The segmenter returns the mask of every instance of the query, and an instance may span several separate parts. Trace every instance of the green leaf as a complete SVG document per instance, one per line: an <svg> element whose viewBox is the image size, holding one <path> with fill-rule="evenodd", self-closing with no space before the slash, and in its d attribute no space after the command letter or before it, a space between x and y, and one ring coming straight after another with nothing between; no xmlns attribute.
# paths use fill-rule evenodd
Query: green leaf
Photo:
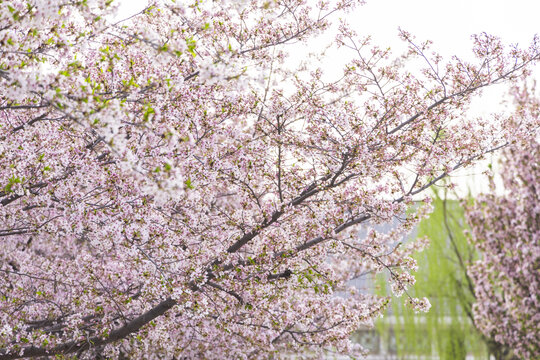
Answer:
<svg viewBox="0 0 540 360"><path fill-rule="evenodd" d="M145 112L144 110L143 118L145 122L149 121L150 117L151 114L155 114L155 111L153 107L152 107L148 104L146 107Z"/></svg>
<svg viewBox="0 0 540 360"><path fill-rule="evenodd" d="M194 37L188 37L190 38L186 38L186 44L188 48L188 50L192 55L194 58L196 55L195 51L196 45L196 41L192 38Z"/></svg>
<svg viewBox="0 0 540 360"><path fill-rule="evenodd" d="M22 181L22 180L14 175L12 177L8 179L8 184L4 187L4 191L6 194L12 192L12 188L15 184L23 182Z"/></svg>

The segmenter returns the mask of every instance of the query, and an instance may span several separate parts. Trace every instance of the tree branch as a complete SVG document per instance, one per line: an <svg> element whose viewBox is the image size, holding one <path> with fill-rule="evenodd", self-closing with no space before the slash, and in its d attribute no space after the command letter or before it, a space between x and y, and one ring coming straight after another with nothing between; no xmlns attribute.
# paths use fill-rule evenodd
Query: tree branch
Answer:
<svg viewBox="0 0 540 360"><path fill-rule="evenodd" d="M92 338L80 341L72 341L58 345L53 348L49 349L31 346L16 350L8 351L0 348L0 360L7 360L32 357L49 356L73 353L90 349L90 348L104 345L115 342L124 338L131 334L136 332L142 327L154 319L160 316L177 304L175 300L168 298L157 305L153 308L119 328L112 331L107 338L97 336Z"/></svg>

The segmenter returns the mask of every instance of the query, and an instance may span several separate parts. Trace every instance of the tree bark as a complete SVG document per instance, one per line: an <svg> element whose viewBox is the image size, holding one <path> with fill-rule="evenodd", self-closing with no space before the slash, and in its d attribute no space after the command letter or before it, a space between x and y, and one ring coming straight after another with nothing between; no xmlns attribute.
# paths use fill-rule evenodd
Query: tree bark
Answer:
<svg viewBox="0 0 540 360"><path fill-rule="evenodd" d="M108 337L94 337L80 341L72 341L58 345L51 349L42 348L33 346L27 347L17 350L8 351L0 349L0 360L6 360L44 356L50 356L73 353L86 350L90 348L105 345L122 339L132 333L136 332L142 327L154 319L160 316L177 304L175 300L168 298L143 314L132 320L123 326L112 331Z"/></svg>

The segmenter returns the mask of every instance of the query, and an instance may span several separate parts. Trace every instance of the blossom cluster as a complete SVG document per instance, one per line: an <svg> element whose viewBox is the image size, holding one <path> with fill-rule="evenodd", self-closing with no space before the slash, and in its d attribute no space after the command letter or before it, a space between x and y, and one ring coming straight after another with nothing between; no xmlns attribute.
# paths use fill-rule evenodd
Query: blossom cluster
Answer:
<svg viewBox="0 0 540 360"><path fill-rule="evenodd" d="M481 258L469 268L469 275L474 280L476 301L473 307L476 327L489 338L511 349L521 359L536 359L540 354L540 278L539 274L540 254L540 133L539 102L527 90L517 93L518 109L516 120L531 118L529 132L504 152L501 175L504 183L504 194L497 195L494 181L492 185L492 193L480 197L473 206L468 206L467 216L471 227L470 238L481 254Z"/></svg>

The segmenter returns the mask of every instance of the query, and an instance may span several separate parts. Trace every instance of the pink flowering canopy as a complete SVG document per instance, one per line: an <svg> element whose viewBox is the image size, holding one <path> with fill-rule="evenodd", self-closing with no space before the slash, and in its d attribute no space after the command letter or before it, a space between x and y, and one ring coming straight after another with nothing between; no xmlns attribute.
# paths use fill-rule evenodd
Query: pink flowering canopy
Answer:
<svg viewBox="0 0 540 360"><path fill-rule="evenodd" d="M483 195L474 205L468 208L467 215L471 228L470 237L473 243L482 254L482 258L469 268L469 273L475 284L475 295L477 300L473 308L474 312L475 326L491 339L511 349L521 359L537 359L540 354L540 183L540 102L525 90L516 94L519 103L517 119L532 119L530 131L524 135L522 140L504 151L501 174L504 184L504 195L495 195L495 185L492 185L492 194Z"/></svg>
<svg viewBox="0 0 540 360"><path fill-rule="evenodd" d="M415 280L408 272L416 266L410 255L424 243L401 246L396 244L429 210L429 198L414 206L412 199L443 178L505 144L523 129L502 117L486 120L466 117L467 104L487 85L519 79L540 56L536 42L529 49L505 48L499 39L485 34L474 36L474 58L444 60L430 49L430 42L417 43L409 33L400 32L410 51L397 56L354 33L346 23L341 23L335 41L336 49L351 58L339 79L327 80L315 57L293 68L288 61L299 45L330 29L330 20L358 5L359 1L155 1L138 15L113 24L111 0L58 1L10 0L0 4L0 360L53 355L93 359L97 356L140 358L275 358L301 352L317 358L324 350L357 356L363 350L349 341L350 334L379 315L388 301L350 286L350 281L371 272L389 271L392 289L399 295ZM385 235L372 229L364 239L357 236L360 225L387 223L397 218L399 225ZM430 308L427 299L408 299L418 311Z"/></svg>

